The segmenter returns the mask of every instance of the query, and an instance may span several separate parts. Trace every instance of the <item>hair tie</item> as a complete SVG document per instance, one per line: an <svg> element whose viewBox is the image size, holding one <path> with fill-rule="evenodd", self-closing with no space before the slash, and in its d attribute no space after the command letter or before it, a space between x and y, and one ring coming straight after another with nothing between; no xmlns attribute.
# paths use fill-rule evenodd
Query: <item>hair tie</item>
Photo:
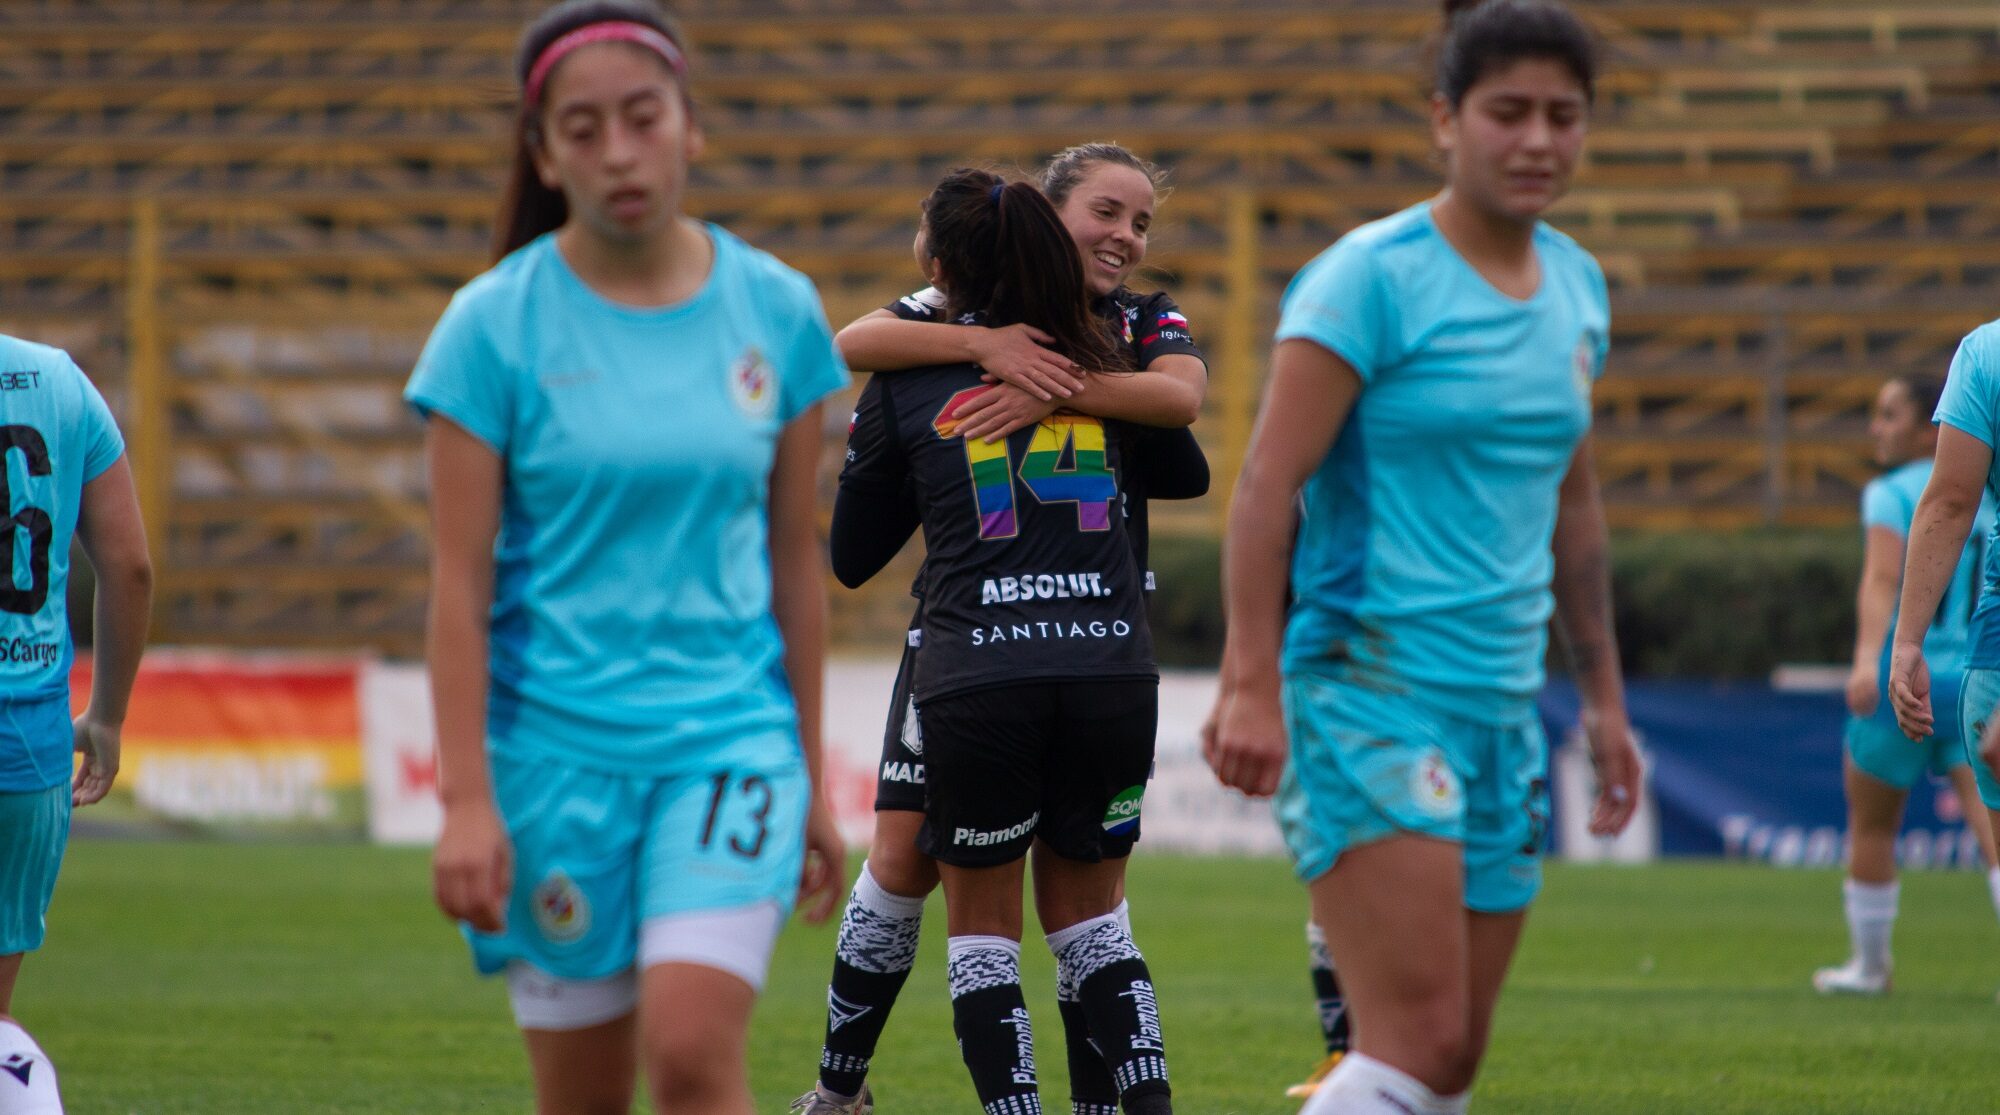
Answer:
<svg viewBox="0 0 2000 1115"><path fill-rule="evenodd" d="M524 82L524 101L531 106L539 104L544 84L551 71L563 58L584 46L602 42L624 42L643 46L658 54L677 78L684 78L686 70L686 57L669 37L649 25L628 21L605 21L584 26L559 37L537 56Z"/></svg>
<svg viewBox="0 0 2000 1115"><path fill-rule="evenodd" d="M991 203L997 206L1000 202L1006 184L1004 182L996 183L990 190L988 196Z"/></svg>

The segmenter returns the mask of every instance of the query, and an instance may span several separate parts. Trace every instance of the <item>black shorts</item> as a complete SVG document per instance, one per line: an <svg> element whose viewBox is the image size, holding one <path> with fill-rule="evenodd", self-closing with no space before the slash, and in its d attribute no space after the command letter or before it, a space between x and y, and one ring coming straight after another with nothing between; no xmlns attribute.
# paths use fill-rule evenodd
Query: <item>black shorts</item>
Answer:
<svg viewBox="0 0 2000 1115"><path fill-rule="evenodd" d="M925 702L918 709L928 769L925 820L919 836L919 849L942 862L961 867L996 866L1021 858L1038 836L1064 858L1089 862L1128 856L1139 835L1140 807L1153 764L1158 711L1158 681L1147 679L1044 681L984 689Z"/></svg>
<svg viewBox="0 0 2000 1115"><path fill-rule="evenodd" d="M889 708L882 747L874 809L880 811L922 812L925 807L926 774L922 736L913 700L912 686L917 650L914 640L917 633L912 631L900 664Z"/></svg>

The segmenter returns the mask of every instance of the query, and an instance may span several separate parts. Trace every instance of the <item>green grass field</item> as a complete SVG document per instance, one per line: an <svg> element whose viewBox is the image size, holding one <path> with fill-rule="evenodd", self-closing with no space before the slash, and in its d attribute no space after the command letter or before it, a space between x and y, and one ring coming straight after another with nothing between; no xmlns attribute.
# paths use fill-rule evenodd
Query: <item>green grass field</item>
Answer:
<svg viewBox="0 0 2000 1115"><path fill-rule="evenodd" d="M429 905L426 856L357 846L75 842L51 914L51 943L26 963L15 1008L57 1060L72 1115L528 1112L526 1068L499 985L474 978L457 937ZM1844 954L1837 876L1745 866L1676 864L1639 869L1553 867L1501 1008L1497 1036L1474 1106L1479 1113L1990 1113L2000 1102L2000 929L1975 875L1923 873L1905 879L1896 995L1882 1001L1820 1000L1807 987L1810 969ZM1303 896L1280 862L1141 857L1131 874L1135 921L1159 986L1179 1109L1194 1115L1290 1115L1280 1091L1316 1059L1317 1037L1303 964ZM932 931L879 1053L874 1079L882 1115L978 1112L954 1044L943 982L941 909L934 899ZM752 1072L761 1112L778 1112L812 1080L833 929L793 926L783 940L755 1030ZM1050 1112L1068 1110L1047 950L1028 948L1025 966Z"/></svg>

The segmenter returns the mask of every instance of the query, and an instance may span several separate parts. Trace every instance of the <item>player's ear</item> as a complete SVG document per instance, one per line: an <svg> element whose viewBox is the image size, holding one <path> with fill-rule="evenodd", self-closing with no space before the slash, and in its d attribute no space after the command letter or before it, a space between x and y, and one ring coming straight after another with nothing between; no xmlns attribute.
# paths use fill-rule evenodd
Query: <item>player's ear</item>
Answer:
<svg viewBox="0 0 2000 1115"><path fill-rule="evenodd" d="M685 163L692 164L701 158L705 150L705 131L691 115L686 126L683 153Z"/></svg>

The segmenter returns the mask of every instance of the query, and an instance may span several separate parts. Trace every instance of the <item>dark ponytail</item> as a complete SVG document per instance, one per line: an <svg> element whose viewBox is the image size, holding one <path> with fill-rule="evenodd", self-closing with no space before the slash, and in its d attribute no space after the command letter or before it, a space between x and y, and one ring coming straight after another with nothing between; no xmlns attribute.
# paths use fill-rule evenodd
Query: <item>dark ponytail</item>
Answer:
<svg viewBox="0 0 2000 1115"><path fill-rule="evenodd" d="M1591 32L1575 14L1555 0L1443 0L1446 29L1438 52L1434 89L1456 111L1469 89L1487 75L1526 58L1552 60L1568 68L1583 90L1587 100L1593 100L1599 53Z"/></svg>
<svg viewBox="0 0 2000 1115"><path fill-rule="evenodd" d="M1029 182L1008 183L988 171L961 168L949 172L924 202L927 251L938 261L950 317L977 312L985 325L997 327L1025 322L1054 336L1056 349L1086 368L1130 370L1131 354L1113 341L1088 306L1088 293L1077 246L1046 197Z"/></svg>
<svg viewBox="0 0 2000 1115"><path fill-rule="evenodd" d="M1891 381L1901 385L1910 399L1922 422L1928 422L1937 409L1945 384L1944 377L1928 372L1911 372L1893 377Z"/></svg>
<svg viewBox="0 0 2000 1115"><path fill-rule="evenodd" d="M513 163L494 227L493 251L496 261L566 222L568 215L568 204L561 192L544 185L534 165L534 153L543 142L539 104L529 104L524 93L518 116ZM560 38L583 27L606 22L638 23L661 33L685 54L687 44L676 22L654 0L566 0L543 13L525 28L517 47L514 68L517 85L525 86L531 69L543 52Z"/></svg>

